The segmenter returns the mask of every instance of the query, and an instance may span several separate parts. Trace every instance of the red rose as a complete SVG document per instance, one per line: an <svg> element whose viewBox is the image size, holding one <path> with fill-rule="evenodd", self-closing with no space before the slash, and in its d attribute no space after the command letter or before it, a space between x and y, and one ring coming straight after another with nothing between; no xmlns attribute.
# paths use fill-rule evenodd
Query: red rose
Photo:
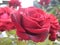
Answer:
<svg viewBox="0 0 60 45"><path fill-rule="evenodd" d="M39 4L44 5L48 5L49 4L51 0L40 0Z"/></svg>
<svg viewBox="0 0 60 45"><path fill-rule="evenodd" d="M17 6L21 6L19 0L10 0L9 3L10 8L11 6L16 7Z"/></svg>
<svg viewBox="0 0 60 45"><path fill-rule="evenodd" d="M27 40L32 40L36 42L41 42L45 40L48 36L48 34L50 34L49 38L52 42L53 41L56 39L56 32L58 31L59 27L59 23L57 19L54 15L50 14L48 14L42 10L37 8L31 7L30 8L20 9L21 10L15 13L15 14L10 17L12 17L12 21L15 23L17 30L17 34L19 38L20 36L19 40L20 39L24 40L22 39Z"/></svg>
<svg viewBox="0 0 60 45"><path fill-rule="evenodd" d="M57 34L56 34L59 29L59 23L57 18L55 18L57 17L51 14L49 15L50 21L50 26L51 24L50 29L50 34L49 38L51 41L55 41L56 37L57 39Z"/></svg>
<svg viewBox="0 0 60 45"><path fill-rule="evenodd" d="M3 10L1 11L5 11L1 13L3 14L0 14L0 31L9 30L13 29L15 27L13 23L9 14L10 14L10 10L9 10L6 8L2 8ZM7 10L8 10L8 11L7 12Z"/></svg>
<svg viewBox="0 0 60 45"><path fill-rule="evenodd" d="M36 42L42 42L47 38L49 33L50 25L49 19L47 19L47 15L46 14L43 10L37 8L31 7L29 8L24 9L24 11L22 10L19 11L21 12L18 12L11 16L12 18L12 20L15 24L17 29L17 33L18 37L21 37L18 39L27 40L32 40Z"/></svg>

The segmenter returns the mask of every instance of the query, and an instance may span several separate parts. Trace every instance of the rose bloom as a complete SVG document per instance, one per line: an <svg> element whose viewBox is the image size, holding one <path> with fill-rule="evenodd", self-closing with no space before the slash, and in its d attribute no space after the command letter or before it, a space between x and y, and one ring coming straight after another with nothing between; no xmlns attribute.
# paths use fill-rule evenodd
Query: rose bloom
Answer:
<svg viewBox="0 0 60 45"><path fill-rule="evenodd" d="M22 3L18 1L20 0L10 0L9 3L10 8L11 6L16 7L17 6L21 6L20 3Z"/></svg>
<svg viewBox="0 0 60 45"><path fill-rule="evenodd" d="M12 15L11 18L12 18L12 20L16 26L17 29L17 32L16 32L20 40L21 39L21 40L33 40L34 42L42 42L45 41L46 38L48 37L49 34L50 34L50 38L48 39L53 40L54 39L55 40L55 35L56 35L56 32L53 31L57 31L59 26L59 24L56 18L55 18L56 17L50 14L47 14L46 12L43 11L44 11L38 8L35 8L35 7L29 7L29 8L22 9L16 12L15 12L15 14ZM53 36L51 34L53 34ZM53 33L52 33L53 32ZM52 37L52 38L51 38Z"/></svg>
<svg viewBox="0 0 60 45"><path fill-rule="evenodd" d="M57 17L51 14L49 14L50 21L49 19L50 23L50 26L51 24L50 29L50 33L49 31L50 35L49 38L51 41L55 41L55 40L57 37L57 33L59 29L59 23L57 18L55 18Z"/></svg>
<svg viewBox="0 0 60 45"><path fill-rule="evenodd" d="M39 4L44 5L48 5L49 4L51 0L40 0Z"/></svg>
<svg viewBox="0 0 60 45"><path fill-rule="evenodd" d="M9 13L10 9L11 8L5 7L3 8L1 8L0 12L1 10L0 17L0 31L3 31L8 30L8 31L15 28L14 24L13 23L9 14L11 13Z"/></svg>

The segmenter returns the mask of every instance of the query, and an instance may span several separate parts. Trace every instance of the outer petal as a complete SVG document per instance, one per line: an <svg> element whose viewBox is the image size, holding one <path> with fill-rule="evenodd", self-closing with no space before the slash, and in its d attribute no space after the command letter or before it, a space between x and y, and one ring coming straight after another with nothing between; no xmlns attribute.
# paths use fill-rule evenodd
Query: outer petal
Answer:
<svg viewBox="0 0 60 45"><path fill-rule="evenodd" d="M44 33L43 33L39 35L31 36L30 35L31 39L32 40L35 42L41 42L45 41L45 40L48 36L48 32Z"/></svg>
<svg viewBox="0 0 60 45"><path fill-rule="evenodd" d="M17 31L17 33L18 37L19 37L23 40L30 40L30 39L29 35L23 32L22 33L19 31Z"/></svg>
<svg viewBox="0 0 60 45"><path fill-rule="evenodd" d="M49 36L49 38L51 41L55 41L57 39L57 35L55 31Z"/></svg>
<svg viewBox="0 0 60 45"><path fill-rule="evenodd" d="M50 21L50 26L51 24L50 30L50 34L51 34L49 38L52 42L53 41L57 38L57 35L56 34L59 29L59 23L57 18L53 15L49 15Z"/></svg>
<svg viewBox="0 0 60 45"><path fill-rule="evenodd" d="M24 32L26 31L22 28L24 27L21 27L21 18L20 20L21 15L15 15L15 14L11 16L12 20L16 26L17 30L19 30L20 32Z"/></svg>

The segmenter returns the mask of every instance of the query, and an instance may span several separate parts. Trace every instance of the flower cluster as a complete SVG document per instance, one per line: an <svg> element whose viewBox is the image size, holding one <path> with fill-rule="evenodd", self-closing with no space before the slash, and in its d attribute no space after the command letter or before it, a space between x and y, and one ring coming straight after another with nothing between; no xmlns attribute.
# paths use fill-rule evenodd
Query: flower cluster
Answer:
<svg viewBox="0 0 60 45"><path fill-rule="evenodd" d="M48 5L49 4L51 0L40 0L39 4L44 5Z"/></svg>
<svg viewBox="0 0 60 45"><path fill-rule="evenodd" d="M38 8L35 8L35 7L29 7L29 8L22 9L20 11L18 11L10 17L12 17L12 20L16 26L17 29L17 32L16 32L20 40L21 39L21 40L32 40L36 42L42 42L45 41L46 38L48 37L48 35L49 35L49 38L51 41L54 41L56 39L56 33L59 28L59 24L58 21L54 15L51 14L48 14L42 10ZM50 35L49 34L50 34Z"/></svg>

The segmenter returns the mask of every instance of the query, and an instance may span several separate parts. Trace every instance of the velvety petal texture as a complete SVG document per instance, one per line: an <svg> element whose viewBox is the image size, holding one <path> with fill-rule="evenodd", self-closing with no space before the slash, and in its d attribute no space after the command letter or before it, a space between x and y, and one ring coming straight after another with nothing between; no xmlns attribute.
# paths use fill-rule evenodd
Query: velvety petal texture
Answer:
<svg viewBox="0 0 60 45"><path fill-rule="evenodd" d="M14 29L15 27L11 19L10 14L11 11L9 7L5 7L1 8L0 12L1 10L0 17L0 31L2 31L9 30L7 31Z"/></svg>
<svg viewBox="0 0 60 45"><path fill-rule="evenodd" d="M41 42L45 41L45 40L48 36L50 33L49 39L53 41L56 39L56 33L59 28L59 24L58 21L54 15L50 14L48 14L42 10L38 8L33 7L29 7L29 8L20 9L20 11L18 11L10 17L12 17L12 20L16 26L17 30L17 32L16 32L19 38L19 39L26 40L32 40L36 42Z"/></svg>

